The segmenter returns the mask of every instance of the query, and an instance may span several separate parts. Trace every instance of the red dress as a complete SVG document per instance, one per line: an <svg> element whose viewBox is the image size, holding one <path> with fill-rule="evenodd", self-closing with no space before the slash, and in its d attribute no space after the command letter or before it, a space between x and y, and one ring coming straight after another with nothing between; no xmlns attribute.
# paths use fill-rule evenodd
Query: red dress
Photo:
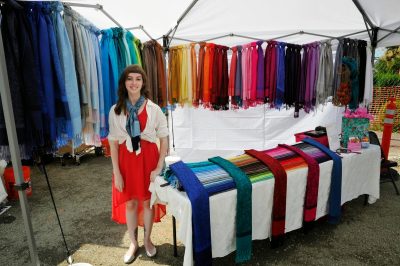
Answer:
<svg viewBox="0 0 400 266"><path fill-rule="evenodd" d="M138 212L138 225L143 227L143 201L150 200L151 194L148 189L150 182L150 173L156 168L159 158L159 152L156 144L141 139L141 151L137 156L135 152L128 152L125 142L119 145L119 167L124 183L124 188L122 192L120 192L115 188L113 175L112 188L112 218L116 223L126 224L126 202L132 199L136 199L139 201ZM152 207L154 210L154 222L160 222L160 219L165 215L166 211L165 205L157 204ZM146 105L142 111L138 116L141 131L143 131L146 125L148 115L147 117Z"/></svg>

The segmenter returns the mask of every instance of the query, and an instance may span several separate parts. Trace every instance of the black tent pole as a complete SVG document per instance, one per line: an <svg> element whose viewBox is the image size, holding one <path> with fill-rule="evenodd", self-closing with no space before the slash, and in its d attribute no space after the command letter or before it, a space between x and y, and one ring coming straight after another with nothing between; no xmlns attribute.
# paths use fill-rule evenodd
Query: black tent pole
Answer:
<svg viewBox="0 0 400 266"><path fill-rule="evenodd" d="M28 243L32 265L40 265L37 249L34 237L29 207L25 191L29 186L24 182L22 170L21 158L15 123L10 90L6 65L2 34L0 34L0 92L8 140L14 174L16 181L16 187L18 190L18 194Z"/></svg>
<svg viewBox="0 0 400 266"><path fill-rule="evenodd" d="M373 67L374 65L375 50L378 44L378 40L377 40L379 29L380 28L373 24L373 23L366 13L364 9L360 3L359 0L352 0L355 5L361 14L363 18L370 37L372 51L371 62ZM372 34L370 34L368 27L368 26L371 28L372 32Z"/></svg>

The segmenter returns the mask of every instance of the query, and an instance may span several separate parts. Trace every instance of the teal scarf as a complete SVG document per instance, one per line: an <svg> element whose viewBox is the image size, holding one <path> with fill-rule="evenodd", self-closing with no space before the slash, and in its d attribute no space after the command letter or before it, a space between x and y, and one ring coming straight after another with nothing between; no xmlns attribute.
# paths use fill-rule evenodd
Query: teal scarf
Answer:
<svg viewBox="0 0 400 266"><path fill-rule="evenodd" d="M220 157L213 157L208 160L218 165L231 175L234 180L236 184L237 191L236 228L236 257L235 259L236 263L239 263L247 261L251 259L252 243L252 186L250 181L246 174L239 168L231 162Z"/></svg>

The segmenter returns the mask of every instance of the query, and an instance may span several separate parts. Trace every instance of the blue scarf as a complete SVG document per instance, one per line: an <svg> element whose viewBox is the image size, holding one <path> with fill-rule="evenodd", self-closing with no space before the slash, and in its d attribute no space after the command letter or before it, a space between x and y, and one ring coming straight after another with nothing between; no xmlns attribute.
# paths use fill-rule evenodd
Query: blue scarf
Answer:
<svg viewBox="0 0 400 266"><path fill-rule="evenodd" d="M140 126L138 118L138 111L140 107L141 107L145 100L145 99L142 95L138 100L133 106L129 99L126 100L126 106L128 114L126 125L126 128L127 132L130 136L131 137L133 150L137 151L139 149L140 141Z"/></svg>
<svg viewBox="0 0 400 266"><path fill-rule="evenodd" d="M329 222L333 224L337 224L339 222L341 214L341 197L342 175L342 162L340 156L339 156L328 148L322 144L315 140L310 138L306 138L301 141L310 144L318 148L332 158L333 162L333 167L331 177L331 185L329 199Z"/></svg>
<svg viewBox="0 0 400 266"><path fill-rule="evenodd" d="M172 171L176 176L186 192L191 203L192 209L193 246L194 250L194 257L195 265L212 265L211 236L210 214L208 194L199 180L192 170L184 163L180 161L174 163L169 166Z"/></svg>

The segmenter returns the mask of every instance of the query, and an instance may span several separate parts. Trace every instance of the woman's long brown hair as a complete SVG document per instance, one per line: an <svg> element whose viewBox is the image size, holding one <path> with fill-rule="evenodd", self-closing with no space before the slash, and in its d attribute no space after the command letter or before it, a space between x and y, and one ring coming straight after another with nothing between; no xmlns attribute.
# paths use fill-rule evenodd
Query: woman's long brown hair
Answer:
<svg viewBox="0 0 400 266"><path fill-rule="evenodd" d="M143 82L143 85L140 92L143 97L148 98L148 94L149 92L146 87L147 79L146 73L145 72L141 66L137 65L130 65L125 68L119 79L118 86L118 99L114 110L117 115L120 115L123 110L126 115L126 99L128 99L128 94L127 90L125 86L125 82L127 79L130 73L136 73L141 74Z"/></svg>

